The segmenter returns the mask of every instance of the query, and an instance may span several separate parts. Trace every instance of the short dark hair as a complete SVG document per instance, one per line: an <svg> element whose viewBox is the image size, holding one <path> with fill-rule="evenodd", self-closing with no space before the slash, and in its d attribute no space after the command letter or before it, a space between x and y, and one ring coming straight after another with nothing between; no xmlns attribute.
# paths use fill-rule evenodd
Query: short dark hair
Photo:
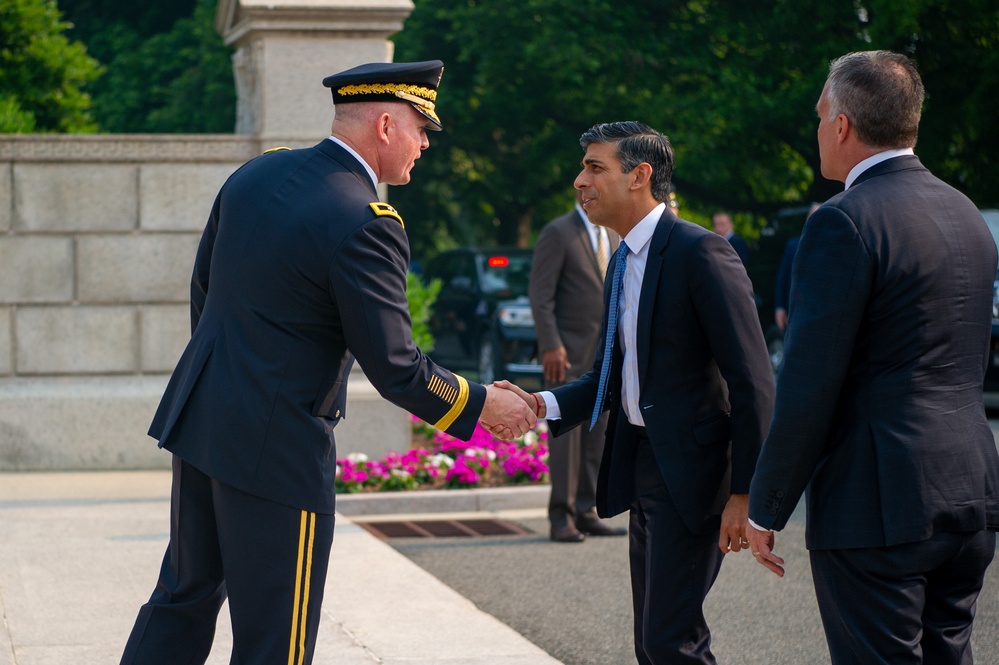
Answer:
<svg viewBox="0 0 999 665"><path fill-rule="evenodd" d="M628 173L644 161L652 166L651 185L651 192L656 201L668 202L674 162L673 150L667 137L656 130L642 123L633 121L596 124L580 136L580 144L584 150L590 145L596 143L616 143L616 157L622 162L622 173Z"/></svg>
<svg viewBox="0 0 999 665"><path fill-rule="evenodd" d="M841 113L846 115L856 130L859 139L866 145L877 148L910 148L915 147L925 90L914 63L906 55L882 50L850 53L832 61L827 81L827 95L830 121Z"/></svg>

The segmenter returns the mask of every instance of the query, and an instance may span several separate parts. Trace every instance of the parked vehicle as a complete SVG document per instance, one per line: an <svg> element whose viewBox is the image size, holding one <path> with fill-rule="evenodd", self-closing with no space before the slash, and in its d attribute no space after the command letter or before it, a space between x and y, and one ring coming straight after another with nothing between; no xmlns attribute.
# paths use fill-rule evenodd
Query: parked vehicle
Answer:
<svg viewBox="0 0 999 665"><path fill-rule="evenodd" d="M543 369L538 362L533 318L527 295L533 250L514 248L479 248L467 247L443 252L424 268L425 279L439 279L442 285L428 325L436 343L431 355L437 363L456 371L473 372L481 383L488 383L496 379L508 379L527 389L540 389Z"/></svg>

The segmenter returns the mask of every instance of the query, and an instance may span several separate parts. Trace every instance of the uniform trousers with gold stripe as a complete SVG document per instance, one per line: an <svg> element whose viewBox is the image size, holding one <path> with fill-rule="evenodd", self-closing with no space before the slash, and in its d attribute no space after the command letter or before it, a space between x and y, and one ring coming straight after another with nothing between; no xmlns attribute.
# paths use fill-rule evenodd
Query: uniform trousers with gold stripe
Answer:
<svg viewBox="0 0 999 665"><path fill-rule="evenodd" d="M149 601L140 610L120 663L124 665L204 663L211 651L219 609L228 596L233 635L232 665L300 665L312 663L334 528L334 515L298 510L245 493L212 479L175 455L173 462L170 538L156 587Z"/></svg>

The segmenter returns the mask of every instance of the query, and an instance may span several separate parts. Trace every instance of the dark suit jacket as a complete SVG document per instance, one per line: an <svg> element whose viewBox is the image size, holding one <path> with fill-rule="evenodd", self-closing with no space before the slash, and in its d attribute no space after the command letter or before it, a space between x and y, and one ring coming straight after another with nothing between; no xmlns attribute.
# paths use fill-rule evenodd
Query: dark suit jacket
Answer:
<svg viewBox="0 0 999 665"><path fill-rule="evenodd" d="M667 488L686 525L695 533L717 528L720 512L731 493L747 493L772 410L773 379L749 278L736 253L724 238L665 211L651 239L639 304L637 343L641 407L649 438ZM629 508L634 497L634 456L637 438L620 406L622 352L615 343L610 385L604 407L610 409L607 440L598 480L597 507L600 515L607 518ZM551 423L554 433L589 421L595 401L603 352L599 349L592 369L578 380L554 390L563 417ZM605 306L610 290L605 288Z"/></svg>
<svg viewBox="0 0 999 665"><path fill-rule="evenodd" d="M801 238L797 236L787 240L778 271L775 289L775 309L782 309L787 311L789 306L791 277L791 273L794 259L800 239Z"/></svg>
<svg viewBox="0 0 999 665"><path fill-rule="evenodd" d="M594 249L584 222L576 210L552 220L544 227L535 245L530 281L529 296L540 352L564 346L571 366L566 373L566 379L571 380L578 377L592 366L599 341L599 332L603 314L602 294L604 279L599 270ZM616 250L620 241L617 234L608 230L609 258Z"/></svg>
<svg viewBox="0 0 999 665"><path fill-rule="evenodd" d="M750 255L748 244L739 234L733 233L728 239L729 242L735 250L745 267L749 265Z"/></svg>
<svg viewBox="0 0 999 665"><path fill-rule="evenodd" d="M198 251L192 282L192 337L170 381L149 432L163 446L211 476L245 492L300 509L330 514L334 508L335 448L332 429L346 414L346 381L355 356L381 396L460 438L469 439L485 399L485 389L437 366L413 344L404 286L410 251L401 218L377 202L376 190L361 164L333 141L325 140L313 148L270 152L247 163L231 176L218 194Z"/></svg>
<svg viewBox="0 0 999 665"><path fill-rule="evenodd" d="M999 523L999 458L982 403L982 387L991 329L992 288L997 262L995 243L974 204L926 171L914 155L890 159L865 171L849 189L829 200L808 220L798 248L791 291L791 312L774 420L752 486L750 517L760 526L782 529L808 484L807 546L814 549L881 547L924 540L937 532L980 530Z"/></svg>

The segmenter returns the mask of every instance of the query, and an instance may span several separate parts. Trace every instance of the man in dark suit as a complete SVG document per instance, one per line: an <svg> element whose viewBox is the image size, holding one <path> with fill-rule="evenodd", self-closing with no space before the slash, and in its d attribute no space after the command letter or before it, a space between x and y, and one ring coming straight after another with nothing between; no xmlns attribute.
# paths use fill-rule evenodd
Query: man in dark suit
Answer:
<svg viewBox="0 0 999 665"><path fill-rule="evenodd" d="M725 212L719 212L712 216L712 224L716 233L727 239L736 251L744 266L749 266L749 248L746 242L734 229L734 225L730 215Z"/></svg>
<svg viewBox="0 0 999 665"><path fill-rule="evenodd" d="M140 610L121 663L203 663L211 650L218 610L228 595L233 635L233 662L246 664L310 663L314 650L334 524L335 426L346 414L346 382L355 357L380 395L458 438L469 439L478 418L505 437L525 432L535 417L509 392L473 384L432 362L413 343L405 293L409 248L401 215L377 198L376 183L407 184L415 160L428 145L427 129L441 129L434 105L443 64L434 62L364 65L327 78L337 108L330 138L309 149L271 151L245 164L224 184L215 201L196 258L192 283L192 335L152 422L149 434L174 455L170 539L154 594Z"/></svg>
<svg viewBox="0 0 999 665"><path fill-rule="evenodd" d="M546 386L554 387L575 379L592 366L598 344L603 311L602 292L607 265L619 242L618 234L590 223L578 200L575 210L553 220L545 226L536 242L529 287L529 294ZM557 542L582 542L587 534L598 536L624 536L627 530L606 524L596 515L595 500L598 468L602 454L607 417L605 413L593 429L575 428L551 440L548 459L551 481L551 491L548 509L551 539Z"/></svg>
<svg viewBox="0 0 999 665"><path fill-rule="evenodd" d="M597 511L604 518L630 509L630 561L633 597L636 657L642 665L670 663L715 663L702 604L720 569L724 552L742 550L750 481L771 414L773 394L772 375L749 278L735 251L722 237L672 215L665 203L673 167L673 152L666 137L641 123L623 122L595 126L582 135L583 169L574 183L592 223L614 229L623 240L609 267L602 338L593 367L582 378L540 395L520 393L550 423L556 435L580 424L588 428L603 411L609 411L608 434L598 477Z"/></svg>
<svg viewBox="0 0 999 665"><path fill-rule="evenodd" d="M795 257L789 321L774 418L751 487L749 537L756 560L783 576L783 560L772 553L775 531L784 527L804 490L807 496L806 538L817 598L833 663L922 663L940 665L972 663L969 635L984 574L994 555L999 514L999 454L981 402L990 335L992 294L997 262L996 246L977 208L967 198L932 175L913 153L925 90L911 60L897 53L873 51L848 54L834 61L818 103L818 137L822 176L845 182L846 190L827 201L808 220Z"/></svg>
<svg viewBox="0 0 999 665"><path fill-rule="evenodd" d="M790 297L790 288L793 263L801 236L797 235L787 240L778 270L775 288L775 301L774 322L782 333L786 330ZM819 204L812 203L805 219L818 209Z"/></svg>

